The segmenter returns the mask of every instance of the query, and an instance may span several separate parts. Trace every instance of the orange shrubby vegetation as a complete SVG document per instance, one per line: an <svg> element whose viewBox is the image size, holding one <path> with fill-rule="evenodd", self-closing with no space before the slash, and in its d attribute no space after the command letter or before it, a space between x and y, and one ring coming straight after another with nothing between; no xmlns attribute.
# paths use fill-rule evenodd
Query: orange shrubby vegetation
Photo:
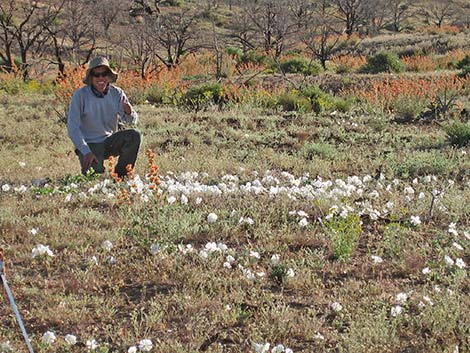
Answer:
<svg viewBox="0 0 470 353"><path fill-rule="evenodd" d="M450 25L444 24L443 23L440 27L436 25L432 25L424 27L423 30L424 33L433 34L456 34L460 32L462 30L457 26Z"/></svg>
<svg viewBox="0 0 470 353"><path fill-rule="evenodd" d="M406 56L400 59L404 64L407 71L419 72L428 71L432 71L437 70L438 64L432 57L425 55L415 55L411 56Z"/></svg>
<svg viewBox="0 0 470 353"><path fill-rule="evenodd" d="M397 107L397 103L406 99L412 99L418 104L429 103L433 101L437 95L445 90L457 92L462 92L470 86L470 77L464 78L460 78L453 75L449 75L436 78L420 79L413 77L402 77L395 79L387 78L383 80L374 80L368 86L363 89L357 90L353 89L343 93L353 95L370 104L381 108L386 111L392 111Z"/></svg>
<svg viewBox="0 0 470 353"><path fill-rule="evenodd" d="M441 68L445 69L450 67L450 64L454 64L464 59L466 55L470 55L470 51L465 51L461 49L454 49L456 50L449 51L446 55L442 57L437 59L438 65Z"/></svg>
<svg viewBox="0 0 470 353"><path fill-rule="evenodd" d="M351 55L340 55L342 56L337 56L332 58L331 61L336 71L340 70L342 68L346 68L350 71L356 71L362 66L366 63L366 57L362 55L357 56Z"/></svg>

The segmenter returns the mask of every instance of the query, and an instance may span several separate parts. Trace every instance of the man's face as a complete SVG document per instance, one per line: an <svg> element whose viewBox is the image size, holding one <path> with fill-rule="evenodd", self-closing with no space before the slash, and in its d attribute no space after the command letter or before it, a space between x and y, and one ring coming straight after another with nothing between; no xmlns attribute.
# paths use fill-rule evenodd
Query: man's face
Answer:
<svg viewBox="0 0 470 353"><path fill-rule="evenodd" d="M100 92L104 92L109 83L109 75L110 73L107 67L103 66L98 66L91 71L92 85Z"/></svg>

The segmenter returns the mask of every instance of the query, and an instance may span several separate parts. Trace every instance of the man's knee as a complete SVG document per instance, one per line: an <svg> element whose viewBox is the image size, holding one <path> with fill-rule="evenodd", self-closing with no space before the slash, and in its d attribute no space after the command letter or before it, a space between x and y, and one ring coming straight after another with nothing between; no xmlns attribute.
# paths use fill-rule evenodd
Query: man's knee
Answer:
<svg viewBox="0 0 470 353"><path fill-rule="evenodd" d="M131 144L139 146L141 142L141 136L140 132L134 129L128 129L130 130L126 130L126 138Z"/></svg>

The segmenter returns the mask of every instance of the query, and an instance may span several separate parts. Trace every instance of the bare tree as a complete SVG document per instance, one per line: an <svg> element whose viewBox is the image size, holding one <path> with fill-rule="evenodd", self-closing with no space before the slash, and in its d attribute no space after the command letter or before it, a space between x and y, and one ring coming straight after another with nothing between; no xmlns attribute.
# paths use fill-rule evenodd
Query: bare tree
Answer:
<svg viewBox="0 0 470 353"><path fill-rule="evenodd" d="M386 20L390 13L390 0L364 0L363 9L364 23L367 29L367 33L370 35L375 35L386 25Z"/></svg>
<svg viewBox="0 0 470 353"><path fill-rule="evenodd" d="M0 28L1 32L0 39L0 44L3 46L0 50L0 57L3 61L2 68L10 72L14 65L13 50L13 44L14 38L11 32L11 28L13 27L14 5L14 1L11 1L7 4L0 3Z"/></svg>
<svg viewBox="0 0 470 353"><path fill-rule="evenodd" d="M259 0L245 7L244 11L248 11L248 14L254 26L256 33L260 34L263 50L268 54L274 54L275 57L279 57L283 51L287 40L293 29L293 24L289 15L281 0Z"/></svg>
<svg viewBox="0 0 470 353"><path fill-rule="evenodd" d="M21 60L21 68L24 80L27 80L29 73L29 64L28 57L34 45L43 40L43 36L47 35L46 27L53 23L61 11L64 4L65 0L60 0L46 4L41 4L35 1L29 2L20 2L13 0L3 0L0 4L0 21L2 30L8 34L9 38L13 38L18 48Z"/></svg>
<svg viewBox="0 0 470 353"><path fill-rule="evenodd" d="M448 0L444 1L440 0L429 0L422 4L422 10L428 21L430 21L437 26L440 27L444 24L445 21L451 18L455 15L456 11L456 4L455 0Z"/></svg>
<svg viewBox="0 0 470 353"><path fill-rule="evenodd" d="M392 27L396 32L400 32L403 28L403 22L409 18L413 15L411 11L412 0L389 0L389 3L391 15L391 21Z"/></svg>
<svg viewBox="0 0 470 353"><path fill-rule="evenodd" d="M154 27L155 29L154 33L155 39L159 46L159 50L155 52L155 57L170 69L178 65L182 56L188 53L195 52L201 47L196 41L197 27L197 14L187 7L183 9L179 9L175 12L171 12L162 14L155 19Z"/></svg>
<svg viewBox="0 0 470 353"><path fill-rule="evenodd" d="M329 59L340 51L347 43L347 39L342 29L342 22L336 17L336 9L332 5L330 0L319 0L310 17L306 30L302 32L300 37L307 49L315 59L319 60L323 68L326 69L326 63Z"/></svg>
<svg viewBox="0 0 470 353"><path fill-rule="evenodd" d="M255 34L254 26L247 11L240 11L232 15L230 24L229 25L229 36L241 45L243 52L244 53L255 48L256 46L254 42Z"/></svg>
<svg viewBox="0 0 470 353"><path fill-rule="evenodd" d="M90 60L91 56L97 48L97 40L98 34L96 33L95 20L93 16L93 5L73 0L65 0L62 12L57 18L57 20L44 26L49 35L52 46L54 60L51 63L58 65L59 75L65 75L65 61L71 61L78 65L83 65Z"/></svg>
<svg viewBox="0 0 470 353"><path fill-rule="evenodd" d="M351 36L357 29L364 17L364 0L334 0L338 11L339 18L344 22L345 26L345 31L348 36Z"/></svg>
<svg viewBox="0 0 470 353"><path fill-rule="evenodd" d="M154 36L155 34L152 27L145 23L137 23L132 26L129 32L122 37L120 41L125 57L131 61L135 66L139 68L140 75L143 79L156 70L155 59L156 49L154 41Z"/></svg>

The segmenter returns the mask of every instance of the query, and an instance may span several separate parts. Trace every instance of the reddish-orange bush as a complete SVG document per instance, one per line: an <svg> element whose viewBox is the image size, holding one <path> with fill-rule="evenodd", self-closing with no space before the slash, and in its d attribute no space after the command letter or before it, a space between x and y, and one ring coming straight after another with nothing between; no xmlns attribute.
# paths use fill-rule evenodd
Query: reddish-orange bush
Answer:
<svg viewBox="0 0 470 353"><path fill-rule="evenodd" d="M435 77L427 79L419 79L412 77L402 77L395 79L375 80L363 89L357 90L353 89L343 93L349 95L353 95L366 102L372 105L377 106L387 111L392 111L397 104L396 103L405 99L413 99L418 103L429 103L433 101L437 95L445 89L451 91L461 92L467 88L470 84L470 77L465 78L461 78L451 75Z"/></svg>
<svg viewBox="0 0 470 353"><path fill-rule="evenodd" d="M343 56L338 56L331 59L331 62L337 72L346 71L352 72L356 71L362 66L366 63L366 57L362 55L358 56L348 55L341 55Z"/></svg>
<svg viewBox="0 0 470 353"><path fill-rule="evenodd" d="M436 70L438 65L432 57L425 55L415 55L411 56L406 56L400 59L405 64L406 71L421 72L428 71L432 71Z"/></svg>

